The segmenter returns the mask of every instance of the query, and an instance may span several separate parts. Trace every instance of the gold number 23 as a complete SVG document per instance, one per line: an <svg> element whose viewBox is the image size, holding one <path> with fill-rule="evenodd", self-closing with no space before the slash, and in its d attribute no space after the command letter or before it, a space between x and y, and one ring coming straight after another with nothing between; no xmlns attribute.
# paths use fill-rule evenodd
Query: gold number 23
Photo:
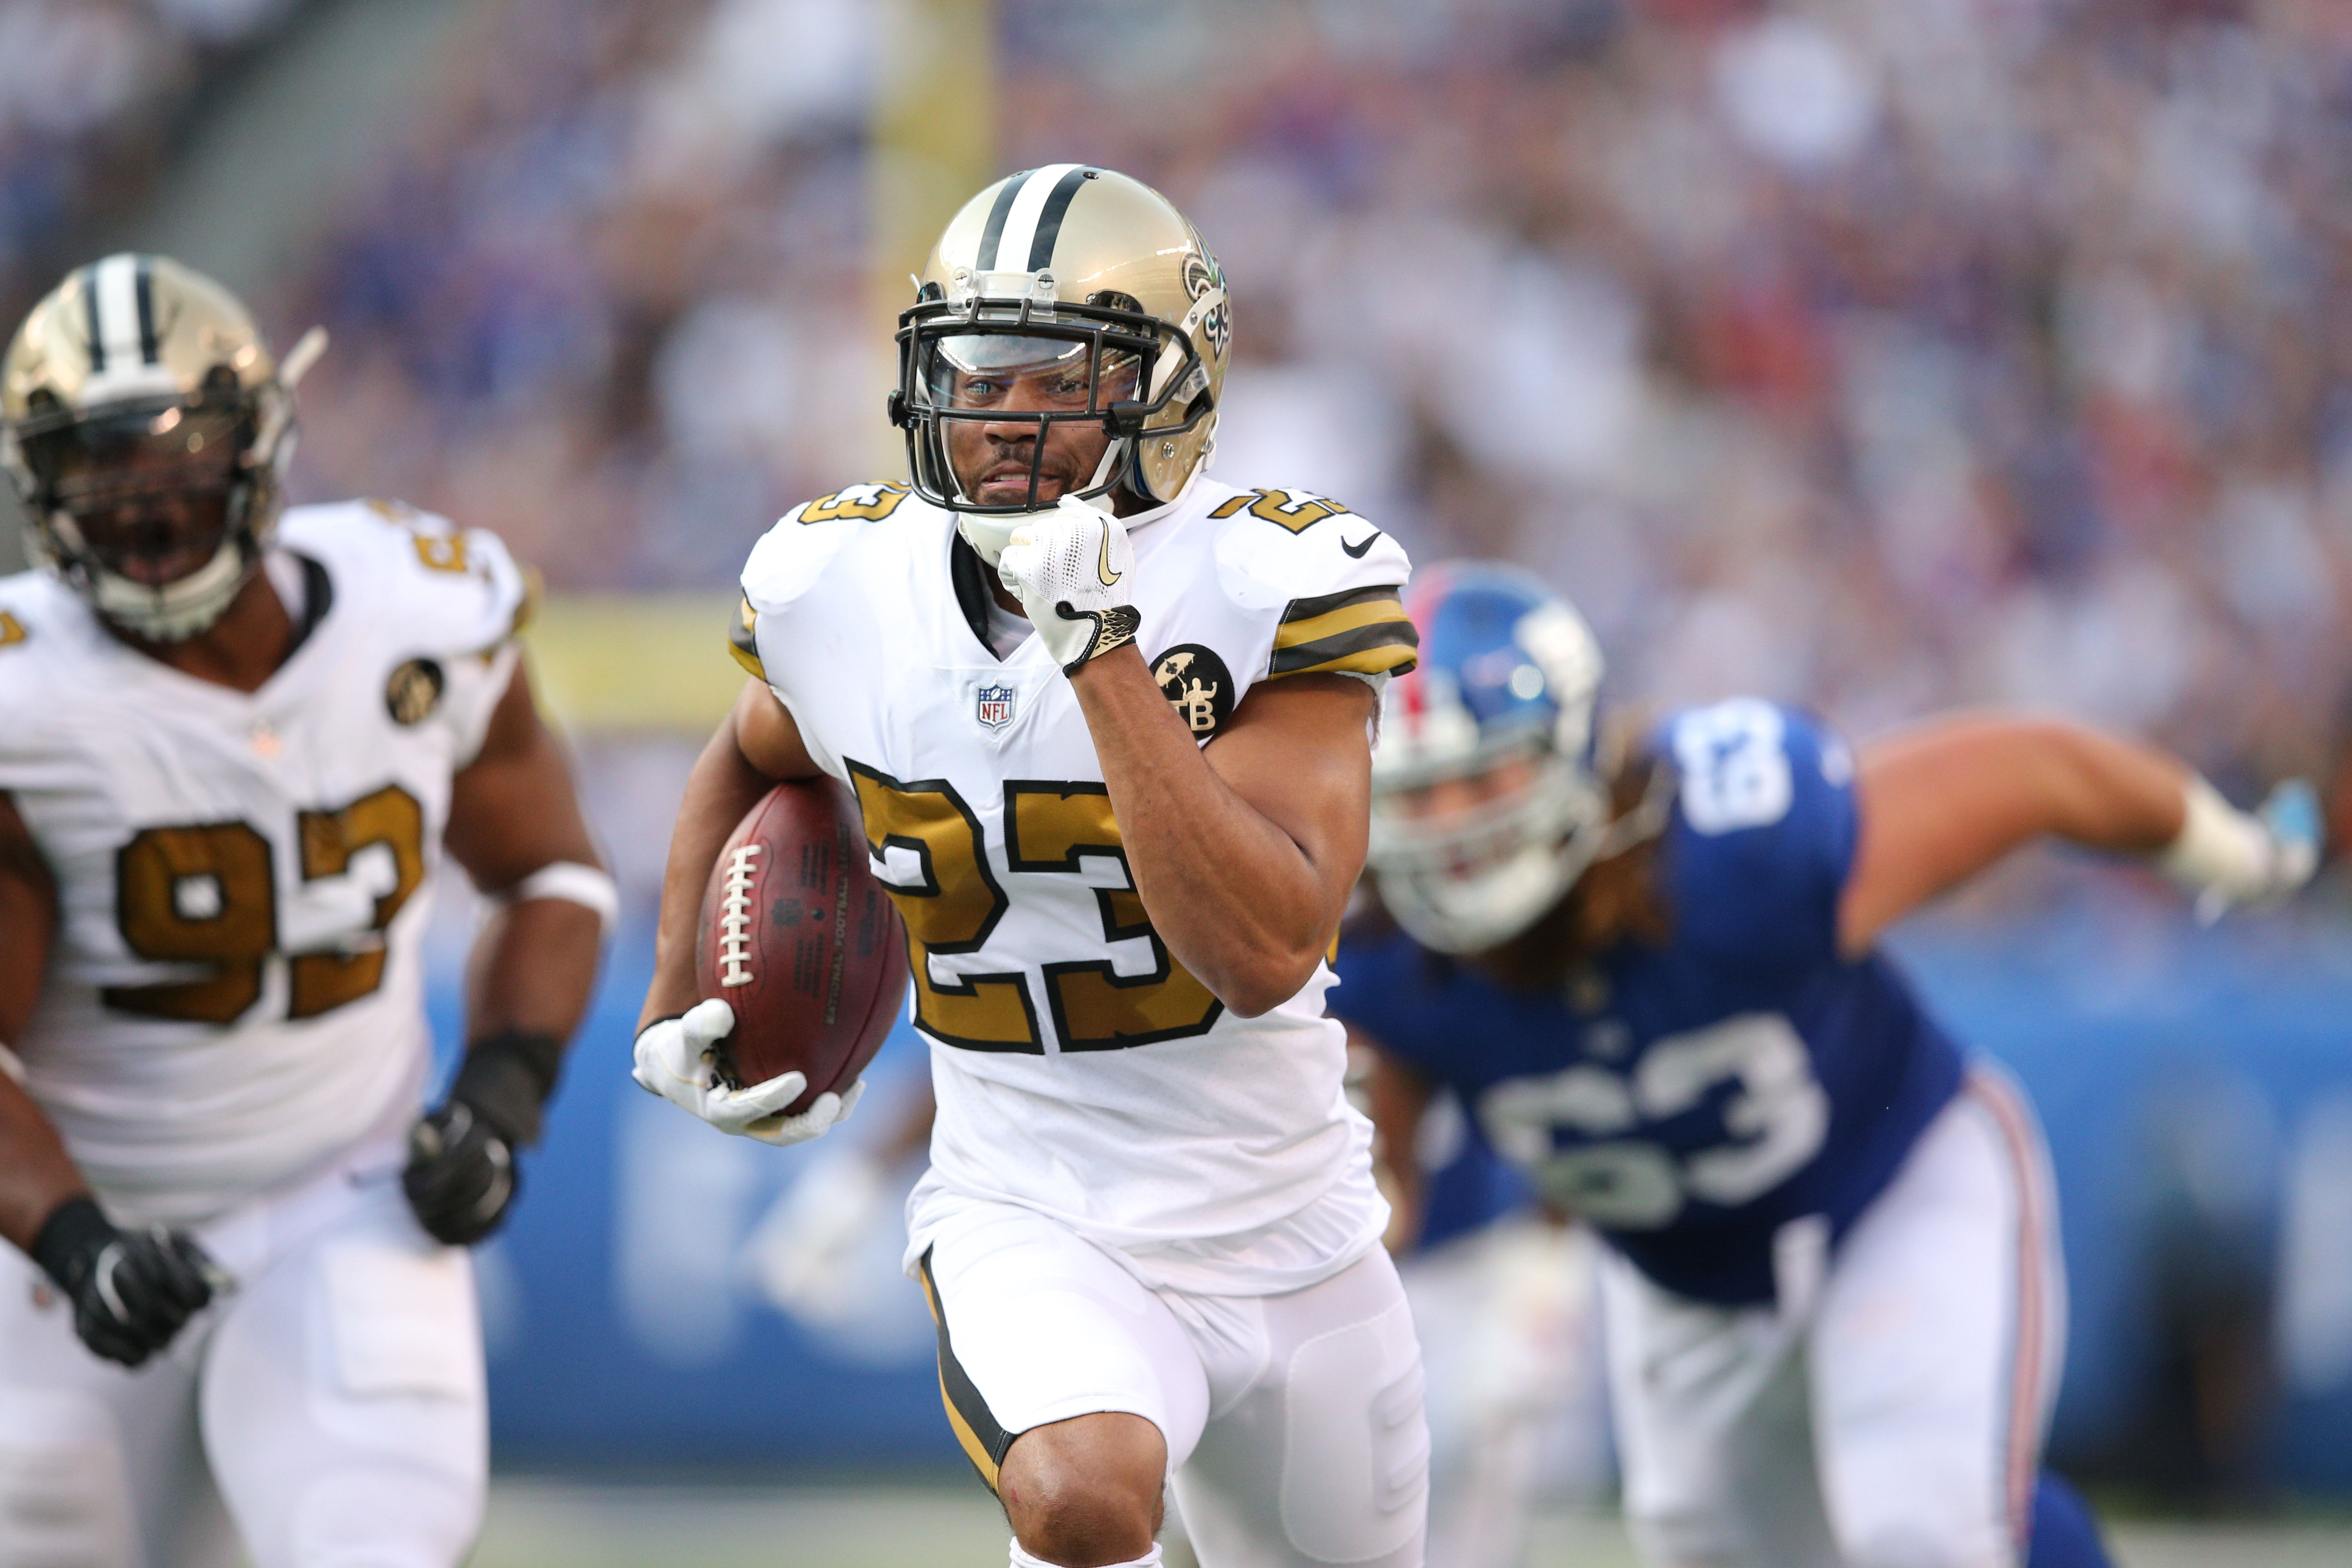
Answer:
<svg viewBox="0 0 2352 1568"><path fill-rule="evenodd" d="M878 858L893 847L913 855L917 879L889 888L908 933L918 1024L937 1038L970 1049L1039 1053L1044 1049L1027 977L1020 971L937 980L929 955L971 953L982 948L1011 904L990 866L979 820L957 790L944 779L903 783L853 761L849 764L870 848ZM1207 1033L1223 1005L1173 958L1150 925L1128 872L1124 888L1096 888L1104 942L1148 938L1154 968L1144 975L1120 975L1108 956L1046 963L1042 967L1055 1033L1068 1051L1118 1049ZM1005 785L1006 866L1013 874L1076 875L1088 856L1128 863L1104 784L1010 780Z"/></svg>

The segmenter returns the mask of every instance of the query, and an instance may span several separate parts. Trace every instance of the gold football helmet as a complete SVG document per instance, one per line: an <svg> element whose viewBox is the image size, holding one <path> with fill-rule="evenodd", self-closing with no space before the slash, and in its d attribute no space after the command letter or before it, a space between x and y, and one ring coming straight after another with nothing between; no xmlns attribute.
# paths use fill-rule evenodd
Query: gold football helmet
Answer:
<svg viewBox="0 0 2352 1568"><path fill-rule="evenodd" d="M1148 505L1176 500L1212 452L1218 398L1231 348L1231 315L1222 269L1191 223L1159 192L1116 171L1067 163L1018 173L980 192L950 222L918 279L916 302L899 317L900 384L889 402L892 421L905 429L915 490L926 500L956 511L966 537L992 563L1020 518L1055 504L1038 500L1040 465L1056 425L1090 424L1108 432L1109 443L1091 479L1068 490L1077 500L1095 500L1122 487ZM950 428L958 422L1035 425L1025 498L986 505L966 492L948 455ZM1050 370L1054 393L1013 412L971 393Z"/></svg>
<svg viewBox="0 0 2352 1568"><path fill-rule="evenodd" d="M282 479L295 442L291 387L324 346L324 333L314 327L281 364L273 358L245 306L217 283L166 258L121 252L77 269L32 309L0 359L0 457L28 511L33 553L112 622L147 639L174 642L198 634L216 621L257 567L281 500Z"/></svg>

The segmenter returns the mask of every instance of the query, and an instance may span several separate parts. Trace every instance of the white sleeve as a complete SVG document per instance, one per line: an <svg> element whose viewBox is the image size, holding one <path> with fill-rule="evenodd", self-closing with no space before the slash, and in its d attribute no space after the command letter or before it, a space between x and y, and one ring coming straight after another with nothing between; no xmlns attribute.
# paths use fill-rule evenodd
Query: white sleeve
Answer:
<svg viewBox="0 0 2352 1568"><path fill-rule="evenodd" d="M1308 674L1344 674L1364 679L1378 691L1389 678L1414 668L1418 637L1400 599L1412 567L1402 547L1371 522L1328 500L1297 491L1260 490L1234 497L1210 515L1227 521L1218 546L1220 575L1229 595L1244 607L1275 611L1276 624L1262 679Z"/></svg>
<svg viewBox="0 0 2352 1568"><path fill-rule="evenodd" d="M444 686L436 719L453 733L455 764L462 768L479 752L495 710L512 681L520 655L517 635L528 618L533 597L531 580L496 535L482 530L462 530L432 514L418 514L405 522L413 537L403 569L414 571L417 625L426 646L419 653L438 664Z"/></svg>

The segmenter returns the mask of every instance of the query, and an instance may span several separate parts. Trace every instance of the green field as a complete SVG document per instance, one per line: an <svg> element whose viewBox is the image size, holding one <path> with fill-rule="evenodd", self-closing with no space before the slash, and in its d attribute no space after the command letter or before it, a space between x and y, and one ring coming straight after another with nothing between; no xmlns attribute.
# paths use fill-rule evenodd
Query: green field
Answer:
<svg viewBox="0 0 2352 1568"><path fill-rule="evenodd" d="M1006 1530L992 1501L971 1482L884 1487L840 1486L817 1490L726 1489L514 1479L499 1482L475 1568L994 1568L1005 1561ZM2352 1560L2352 1521L2170 1522L2142 1520L2116 1525L2111 1541L2122 1568L2341 1568ZM1635 1561L1614 1518L1556 1511L1540 1520L1531 1568L1633 1568ZM1169 1553L1170 1568L1189 1568L1191 1558L1180 1549Z"/></svg>

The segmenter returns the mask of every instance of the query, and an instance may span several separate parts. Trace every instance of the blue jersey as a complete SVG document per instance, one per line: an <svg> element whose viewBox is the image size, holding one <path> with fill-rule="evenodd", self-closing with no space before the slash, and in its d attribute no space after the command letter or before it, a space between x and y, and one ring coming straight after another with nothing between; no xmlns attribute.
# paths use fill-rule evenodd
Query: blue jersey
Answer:
<svg viewBox="0 0 2352 1568"><path fill-rule="evenodd" d="M1425 1159L1433 1154L1439 1156L1435 1168L1428 1171L1423 1180L1420 1232L1413 1239L1412 1251L1427 1251L1528 1206L1533 1198L1530 1184L1518 1170L1496 1158L1488 1143L1464 1129L1448 1148L1421 1152ZM1456 1127L1464 1126L1457 1104L1449 1100L1447 1109L1455 1113L1446 1119Z"/></svg>
<svg viewBox="0 0 2352 1568"><path fill-rule="evenodd" d="M1771 1301L1775 1235L1790 1220L1822 1215L1835 1241L1887 1184L1919 1133L1959 1087L1961 1058L1883 956L1847 960L1837 951L1836 908L1853 862L1857 820L1849 751L1801 713L1745 699L1676 715L1653 742L1677 774L1676 806L1655 850L1672 932L1662 947L1627 940L1559 993L1508 990L1396 934L1343 946L1331 1009L1372 1040L1460 1094L1477 1134L1556 1205L1583 1215L1656 1283L1691 1298L1733 1305Z"/></svg>

